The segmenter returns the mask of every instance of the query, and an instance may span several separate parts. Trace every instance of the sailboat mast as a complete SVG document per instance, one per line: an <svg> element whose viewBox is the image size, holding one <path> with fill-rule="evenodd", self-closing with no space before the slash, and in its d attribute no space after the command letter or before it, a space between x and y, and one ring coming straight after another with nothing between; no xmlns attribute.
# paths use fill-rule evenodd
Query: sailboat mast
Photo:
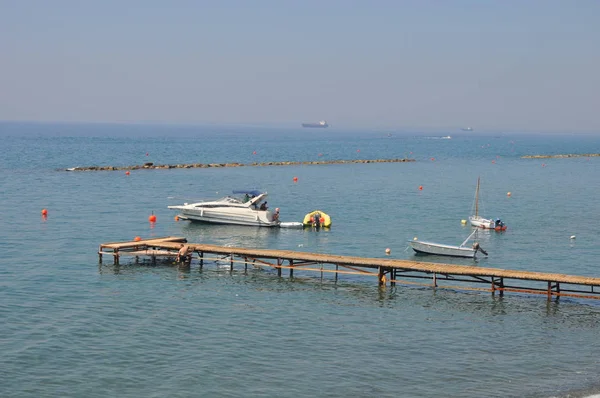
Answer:
<svg viewBox="0 0 600 398"><path fill-rule="evenodd" d="M479 191L480 181L480 177L478 177L477 187L476 189L475 206L475 217L479 216L478 215L478 199Z"/></svg>

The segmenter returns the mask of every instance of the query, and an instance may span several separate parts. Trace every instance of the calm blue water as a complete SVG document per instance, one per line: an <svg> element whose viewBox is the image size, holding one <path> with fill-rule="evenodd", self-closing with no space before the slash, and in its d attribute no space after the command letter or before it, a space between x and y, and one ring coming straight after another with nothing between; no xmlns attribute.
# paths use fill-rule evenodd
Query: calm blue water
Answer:
<svg viewBox="0 0 600 398"><path fill-rule="evenodd" d="M459 244L471 231L459 222L470 214L477 177L481 176L481 203L486 216L503 218L510 228L503 234L483 234L481 244L491 255L478 261L451 260L459 264L599 276L600 206L600 158L521 160L525 154L600 153L600 135L438 132L310 130L290 127L206 126L79 125L0 123L0 396L21 397L308 396L469 397L494 396L517 397L584 396L600 392L600 302L561 298L559 302L513 294L500 298L489 294L402 286L380 289L373 278L341 275L339 282L296 271L296 279L278 278L272 269L235 270L213 265L183 271L170 265L98 265L98 244L141 237L179 235L196 242L385 258L385 248L391 248L393 258L414 259L405 242L413 238ZM166 205L222 196L239 187L268 190L270 207L280 207L283 221L300 221L306 213L319 208L332 216L334 226L328 231L278 230L176 223ZM415 157L414 163L153 170L71 173L57 170L75 166L234 162L390 158ZM147 220L153 211L159 221L152 227ZM48 208L47 220L40 217L41 208Z"/></svg>

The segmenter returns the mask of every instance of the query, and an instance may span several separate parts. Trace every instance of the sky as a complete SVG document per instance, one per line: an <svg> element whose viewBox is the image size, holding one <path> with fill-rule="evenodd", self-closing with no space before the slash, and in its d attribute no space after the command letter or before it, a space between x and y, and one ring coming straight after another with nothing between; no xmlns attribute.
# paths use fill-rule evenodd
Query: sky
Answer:
<svg viewBox="0 0 600 398"><path fill-rule="evenodd" d="M508 0L452 0L292 1L113 0L93 1L69 0L0 0L0 120L80 122L294 125L326 119L332 127L419 129L456 129L469 126L476 130L600 132L600 0Z"/></svg>

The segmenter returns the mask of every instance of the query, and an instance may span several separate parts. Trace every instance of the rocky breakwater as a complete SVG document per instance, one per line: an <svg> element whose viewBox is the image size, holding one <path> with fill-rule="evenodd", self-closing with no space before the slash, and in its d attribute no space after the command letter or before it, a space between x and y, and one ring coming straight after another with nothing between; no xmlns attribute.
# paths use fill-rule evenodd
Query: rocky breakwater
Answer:
<svg viewBox="0 0 600 398"><path fill-rule="evenodd" d="M346 164L367 163L385 163L408 162L414 162L416 159L399 158L395 159L380 159L368 160L364 159L352 160L334 160L312 161L289 161L267 162L256 162L247 164L234 162L232 163L201 163L179 164L156 164L149 162L142 165L126 166L91 166L67 168L62 170L71 171L106 171L129 170L158 169L205 168L234 167L281 166L308 165Z"/></svg>
<svg viewBox="0 0 600 398"><path fill-rule="evenodd" d="M596 153L594 154L567 154L545 155L526 155L521 157L521 158L530 159L536 159L557 158L564 158L585 157L600 157L600 153Z"/></svg>

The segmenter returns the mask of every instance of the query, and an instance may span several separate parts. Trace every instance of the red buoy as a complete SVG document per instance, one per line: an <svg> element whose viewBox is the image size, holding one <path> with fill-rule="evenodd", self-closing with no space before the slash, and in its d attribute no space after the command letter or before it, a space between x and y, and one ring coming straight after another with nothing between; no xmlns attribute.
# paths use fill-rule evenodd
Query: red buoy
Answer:
<svg viewBox="0 0 600 398"><path fill-rule="evenodd" d="M298 181L298 177L293 177L293 181L296 182Z"/></svg>
<svg viewBox="0 0 600 398"><path fill-rule="evenodd" d="M125 174L125 175L129 176L130 175L130 171L126 171Z"/></svg>
<svg viewBox="0 0 600 398"><path fill-rule="evenodd" d="M148 221L154 223L152 222L156 222L157 218L156 215L153 214L149 216Z"/></svg>
<svg viewBox="0 0 600 398"><path fill-rule="evenodd" d="M419 186L419 190L423 190L423 186Z"/></svg>
<svg viewBox="0 0 600 398"><path fill-rule="evenodd" d="M47 209L43 208L45 209L42 209L41 214L44 216L46 216L48 212L47 213Z"/></svg>
<svg viewBox="0 0 600 398"><path fill-rule="evenodd" d="M140 236L136 236L134 239L134 241L139 242L137 241L141 241L141 237Z"/></svg>

